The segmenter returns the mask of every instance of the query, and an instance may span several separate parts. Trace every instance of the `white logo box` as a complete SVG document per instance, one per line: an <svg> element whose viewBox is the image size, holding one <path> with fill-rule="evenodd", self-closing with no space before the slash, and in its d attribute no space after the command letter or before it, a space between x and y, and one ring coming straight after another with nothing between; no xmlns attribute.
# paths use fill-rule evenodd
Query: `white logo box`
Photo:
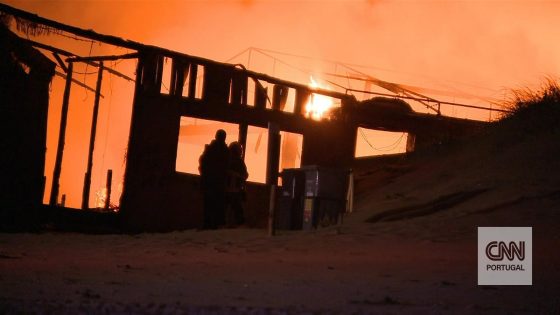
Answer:
<svg viewBox="0 0 560 315"><path fill-rule="evenodd" d="M532 285L532 227L478 227L478 285Z"/></svg>

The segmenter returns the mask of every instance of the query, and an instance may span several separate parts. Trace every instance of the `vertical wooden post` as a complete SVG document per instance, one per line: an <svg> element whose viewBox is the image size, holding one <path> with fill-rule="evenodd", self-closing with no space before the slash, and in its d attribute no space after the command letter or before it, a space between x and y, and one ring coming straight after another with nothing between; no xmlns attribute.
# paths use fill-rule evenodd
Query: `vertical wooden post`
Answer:
<svg viewBox="0 0 560 315"><path fill-rule="evenodd" d="M255 86L254 103L254 107L260 109L265 109L267 104L268 91L268 87L264 87L257 81L255 81Z"/></svg>
<svg viewBox="0 0 560 315"><path fill-rule="evenodd" d="M177 63L175 72L175 76L174 91L173 95L179 98L182 96L184 87L185 79L185 74L189 72L187 72L188 67L184 62L177 59L173 59L173 64Z"/></svg>
<svg viewBox="0 0 560 315"><path fill-rule="evenodd" d="M241 99L242 105L247 106L248 94L248 77L245 72L244 74L243 72L243 86L242 101Z"/></svg>
<svg viewBox="0 0 560 315"><path fill-rule="evenodd" d="M281 143L279 126L274 123L269 122L268 127L268 137L267 160L267 171L266 184L271 185L277 185L278 181L278 176L280 156L280 145Z"/></svg>
<svg viewBox="0 0 560 315"><path fill-rule="evenodd" d="M91 181L91 175L93 163L93 155L95 143L97 123L101 90L102 77L103 73L103 62L99 61L99 66L93 110L91 127L88 156L87 167L84 179L84 184L82 198L82 209L89 209L89 200Z"/></svg>
<svg viewBox="0 0 560 315"><path fill-rule="evenodd" d="M280 110L282 94L282 86L275 84L273 87L272 105L272 109L275 110Z"/></svg>
<svg viewBox="0 0 560 315"><path fill-rule="evenodd" d="M188 64L187 64L178 58L173 58L172 61L171 77L170 86L170 95L180 98L183 93L183 89L185 78L185 74L188 74Z"/></svg>
<svg viewBox="0 0 560 315"><path fill-rule="evenodd" d="M276 185L271 185L270 188L269 212L268 223L268 232L269 236L274 236L275 234L275 215L276 195Z"/></svg>
<svg viewBox="0 0 560 315"><path fill-rule="evenodd" d="M134 200L137 193L139 160L139 153L137 153L140 139L142 135L139 131L141 128L143 99L144 99L146 77L148 72L146 67L149 63L145 52L141 52L136 67L136 77L134 93L132 105L132 111L130 115L130 126L128 139L127 152L125 159L124 175L122 185L122 196L120 206L121 214L123 214L123 225L127 224L128 217L133 210Z"/></svg>
<svg viewBox="0 0 560 315"><path fill-rule="evenodd" d="M107 170L106 187L106 195L104 207L105 210L109 210L111 197L112 189L112 170L110 169Z"/></svg>
<svg viewBox="0 0 560 315"><path fill-rule="evenodd" d="M65 142L65 137L67 121L69 102L73 70L73 62L68 62L68 71L66 75L66 80L62 106L57 150L54 168L51 188L51 192L49 201L49 205L53 206L57 205L59 189L59 182L61 171L62 161Z"/></svg>
<svg viewBox="0 0 560 315"><path fill-rule="evenodd" d="M232 72L231 89L231 104L237 106L243 106L247 105L247 98L248 78L245 72L239 69L235 68Z"/></svg>
<svg viewBox="0 0 560 315"><path fill-rule="evenodd" d="M156 55L155 58L156 64L155 81L154 92L155 94L159 94L161 90L163 77L164 58L167 58L165 57L160 55Z"/></svg>
<svg viewBox="0 0 560 315"><path fill-rule="evenodd" d="M198 65L194 63L190 63L190 75L188 85L188 97L192 99L194 99L196 95L196 87L198 71Z"/></svg>
<svg viewBox="0 0 560 315"><path fill-rule="evenodd" d="M273 88L273 90L272 109L281 111L284 110L287 101L289 90L287 87L280 85L276 84Z"/></svg>
<svg viewBox="0 0 560 315"><path fill-rule="evenodd" d="M238 141L242 146L243 147L242 158L244 161L245 157L246 148L248 129L248 124L244 123L240 123L242 124L239 124L239 130Z"/></svg>
<svg viewBox="0 0 560 315"><path fill-rule="evenodd" d="M415 151L416 147L416 134L410 133L407 134L406 153L411 153Z"/></svg>
<svg viewBox="0 0 560 315"><path fill-rule="evenodd" d="M176 92L177 78L178 70L177 72L178 60L175 59L177 58L172 58L171 61L172 65L171 70L170 84L169 89L169 94L173 96L174 96Z"/></svg>
<svg viewBox="0 0 560 315"><path fill-rule="evenodd" d="M310 92L307 90L302 88L298 88L296 91L296 97L295 101L294 114L299 115L304 115L305 113L305 106L308 101L310 96Z"/></svg>

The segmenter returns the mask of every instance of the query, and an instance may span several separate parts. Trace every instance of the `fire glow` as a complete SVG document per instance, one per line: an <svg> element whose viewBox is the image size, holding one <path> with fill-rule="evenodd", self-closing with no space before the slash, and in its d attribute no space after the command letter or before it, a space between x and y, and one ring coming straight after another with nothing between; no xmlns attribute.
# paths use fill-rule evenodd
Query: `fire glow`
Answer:
<svg viewBox="0 0 560 315"><path fill-rule="evenodd" d="M105 207L105 204L107 196L107 188L104 187L100 189L95 193L96 197L96 200L95 205L96 203L96 208L101 208L101 209Z"/></svg>
<svg viewBox="0 0 560 315"><path fill-rule="evenodd" d="M320 120L326 117L329 111L333 106L333 102L331 98L327 96L319 94L311 94L308 102L305 108L306 114L305 112L306 117L316 120ZM322 86L310 76L310 82L309 87L313 88L317 88L328 89L326 86Z"/></svg>

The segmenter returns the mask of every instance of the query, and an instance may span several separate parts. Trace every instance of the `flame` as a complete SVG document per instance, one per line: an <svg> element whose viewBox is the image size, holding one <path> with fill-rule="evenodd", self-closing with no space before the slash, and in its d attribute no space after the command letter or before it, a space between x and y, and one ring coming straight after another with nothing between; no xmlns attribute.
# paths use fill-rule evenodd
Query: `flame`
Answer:
<svg viewBox="0 0 560 315"><path fill-rule="evenodd" d="M309 117L315 120L320 120L325 117L327 113L331 108L333 106L333 102L331 98L327 96L319 94L311 94L308 102L305 108L306 113L306 117ZM321 86L318 82L314 80L312 76L310 78L310 82L309 86L312 88L330 89L326 86Z"/></svg>
<svg viewBox="0 0 560 315"><path fill-rule="evenodd" d="M107 188L103 187L104 188L100 188L96 193L96 203L95 201L96 208L104 208L107 195Z"/></svg>

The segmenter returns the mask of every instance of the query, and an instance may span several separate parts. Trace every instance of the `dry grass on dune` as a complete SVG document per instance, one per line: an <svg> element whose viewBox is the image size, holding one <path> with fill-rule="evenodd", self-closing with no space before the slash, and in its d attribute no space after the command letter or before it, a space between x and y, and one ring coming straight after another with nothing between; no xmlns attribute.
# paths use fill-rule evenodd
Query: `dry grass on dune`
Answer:
<svg viewBox="0 0 560 315"><path fill-rule="evenodd" d="M489 126L479 134L471 138L426 149L401 158L385 161L357 174L357 220L371 222L392 221L423 217L428 221L432 216L454 218L477 214L480 218L472 223L482 225L492 212L506 212L517 205L540 201L549 201L554 205L559 205L560 187L560 141L560 87L555 81L550 81L539 91L523 90L513 91L511 100L506 105L513 111ZM541 218L544 223L548 214L544 213ZM500 218L496 218L495 224L501 224Z"/></svg>

